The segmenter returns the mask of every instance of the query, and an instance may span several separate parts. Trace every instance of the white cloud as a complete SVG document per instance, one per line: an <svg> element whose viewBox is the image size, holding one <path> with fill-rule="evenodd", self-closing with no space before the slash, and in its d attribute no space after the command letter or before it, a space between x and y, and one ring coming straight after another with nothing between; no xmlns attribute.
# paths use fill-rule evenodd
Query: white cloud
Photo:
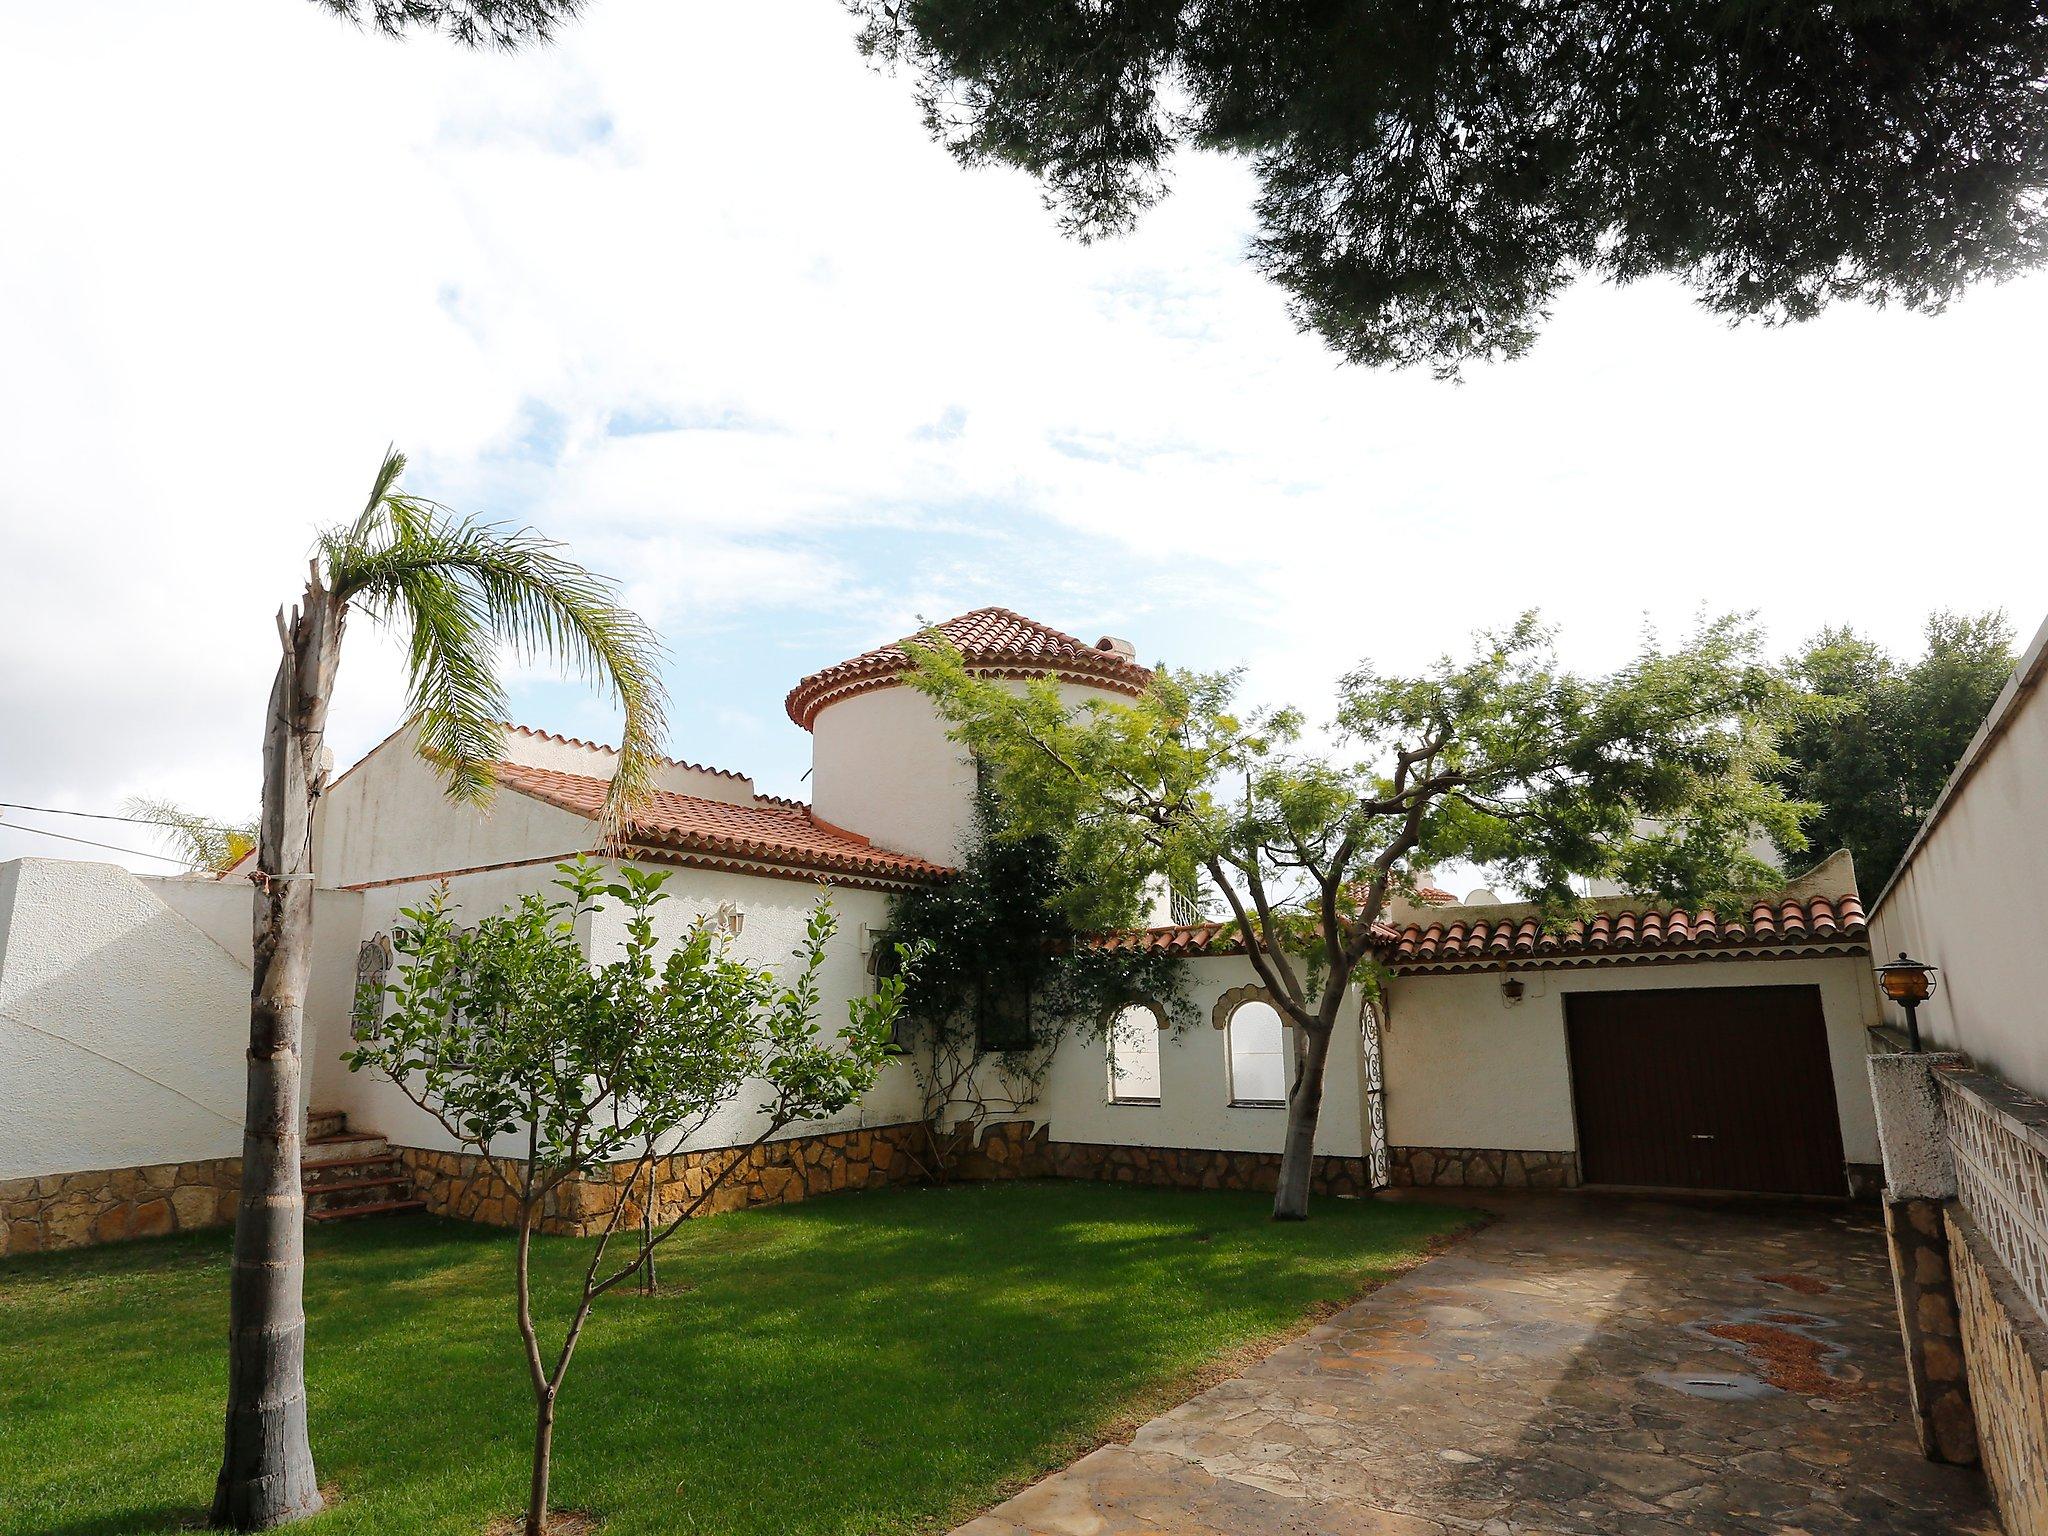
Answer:
<svg viewBox="0 0 2048 1536"><path fill-rule="evenodd" d="M1570 655L1592 667L1622 655L1646 614L1670 630L1705 608L1758 608L1785 643L1829 620L1851 620L1905 645L1927 607L2008 604L2023 628L2037 621L2043 534L2035 440L2048 393L2033 357L2048 311L2048 279L1977 294L1943 318L1845 311L1785 332L1726 331L1667 284L1569 294L1535 356L1452 385L1348 369L1287 323L1282 297L1242 263L1250 182L1239 165L1195 160L1133 239L1083 248L1060 239L1024 177L960 170L923 138L905 84L867 71L832 0L728 8L601 0L554 50L507 58L352 34L303 0L115 1L13 16L0 66L0 209L0 798L103 808L133 789L173 793L221 816L247 808L277 602L290 599L314 527L349 513L387 439L414 453L413 487L460 507L532 523L618 576L691 663L674 677L701 723L759 718L732 739L766 780L794 783L804 743L775 717L784 677L957 605L999 600L1205 666L1247 660L1255 692L1319 703L1330 677L1365 654L1398 666L1533 603L1564 623ZM363 626L352 632L334 743L345 760L388 730L402 693L395 656ZM690 740L690 753L730 761L720 741Z"/></svg>

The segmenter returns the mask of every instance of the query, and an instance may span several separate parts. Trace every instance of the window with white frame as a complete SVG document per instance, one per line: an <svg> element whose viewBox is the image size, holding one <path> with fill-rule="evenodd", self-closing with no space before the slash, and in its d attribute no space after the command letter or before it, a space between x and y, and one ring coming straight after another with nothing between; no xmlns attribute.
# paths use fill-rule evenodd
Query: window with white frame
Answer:
<svg viewBox="0 0 2048 1536"><path fill-rule="evenodd" d="M1285 1104L1287 1076L1287 1033L1281 1017L1272 1004L1257 998L1239 1003L1229 1016L1226 1028L1230 1081L1230 1103L1241 1106L1269 1106Z"/></svg>
<svg viewBox="0 0 2048 1536"><path fill-rule="evenodd" d="M1107 1030L1108 1094L1111 1103L1130 1104L1158 1104L1160 1100L1160 1016L1151 1006L1135 1002L1121 1009L1111 1019Z"/></svg>

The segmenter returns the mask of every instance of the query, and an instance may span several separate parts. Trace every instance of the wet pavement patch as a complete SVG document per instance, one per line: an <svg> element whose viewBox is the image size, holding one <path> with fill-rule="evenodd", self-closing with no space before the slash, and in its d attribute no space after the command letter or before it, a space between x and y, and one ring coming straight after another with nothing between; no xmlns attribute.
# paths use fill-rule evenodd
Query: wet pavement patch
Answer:
<svg viewBox="0 0 2048 1536"><path fill-rule="evenodd" d="M1827 1294L1833 1287L1810 1275L1798 1273L1757 1275L1759 1281L1786 1289L1802 1295L1811 1296Z"/></svg>
<svg viewBox="0 0 2048 1536"><path fill-rule="evenodd" d="M1772 1394L1774 1388L1756 1377L1730 1373L1704 1372L1651 1372L1644 1379L1689 1396L1713 1401L1738 1402L1756 1401Z"/></svg>

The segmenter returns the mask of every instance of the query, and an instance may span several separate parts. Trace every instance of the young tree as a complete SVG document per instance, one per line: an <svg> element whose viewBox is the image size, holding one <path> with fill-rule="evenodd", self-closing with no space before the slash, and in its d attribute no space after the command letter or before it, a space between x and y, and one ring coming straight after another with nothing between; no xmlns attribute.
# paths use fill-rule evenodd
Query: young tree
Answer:
<svg viewBox="0 0 2048 1536"><path fill-rule="evenodd" d="M1328 1046L1349 988L1375 989L1374 931L1391 895L1412 884L1414 868L1456 859L1479 863L1557 911L1574 904L1573 877L1602 876L1635 891L1686 900L1775 884L1777 872L1747 851L1758 831L1797 844L1799 810L1778 787L1776 742L1796 695L1760 655L1757 635L1733 617L1707 625L1683 648L1645 651L1612 677L1585 680L1558 669L1546 631L1528 614L1507 631L1481 634L1469 660L1443 659L1415 678L1386 677L1362 666L1342 680L1327 750L1306 747L1298 711L1234 712L1235 675L1160 671L1146 696L1129 705L1095 701L1070 709L1045 680L1019 688L973 674L936 632L920 641L912 683L933 698L955 733L990 770L1010 827L1057 840L1072 888L1160 873L1183 883L1200 870L1225 904L1254 971L1291 1028L1294 1066L1274 1216L1305 1217Z"/></svg>
<svg viewBox="0 0 2048 1536"><path fill-rule="evenodd" d="M1926 621L1924 655L1905 663L1847 627L1821 630L1787 665L1794 682L1834 707L1815 712L1788 736L1783 781L1788 791L1819 806L1804 833L1820 849L1850 848L1866 891L1882 889L2015 666L2012 629L2002 611L1972 616L1936 611Z"/></svg>
<svg viewBox="0 0 2048 1536"><path fill-rule="evenodd" d="M353 608L395 628L407 646L410 690L407 721L422 755L444 775L451 796L477 804L489 799L507 705L497 673L499 651L559 661L609 692L624 709L623 738L598 837L609 841L628 806L647 791L664 714L658 643L643 623L618 603L612 584L575 566L534 534L463 519L397 488L405 459L388 451L360 516L320 535L301 604L277 619L282 652L265 719L262 808L255 871L252 1002L241 1194L234 1239L224 1453L212 1510L213 1523L254 1531L314 1512L322 1506L305 1425L301 1131L303 1005L311 959L313 899L312 813L326 780L322 747L345 621Z"/></svg>
<svg viewBox="0 0 2048 1536"><path fill-rule="evenodd" d="M1014 165L1038 177L1067 230L1084 239L1123 232L1166 191L1172 155L1183 146L1246 158L1258 182L1253 262L1290 293L1294 318L1353 362L1457 369L1464 360L1514 357L1530 347L1557 294L1582 271L1621 282L1671 273L1727 318L1805 319L1839 298L1936 310L1974 280L2003 278L2039 263L2048 247L2048 23L2034 0L1857 0L1820 6L1748 0L1621 6L1594 0L1471 0L1459 5L1192 0L1053 5L1036 0L851 0L865 53L910 69L928 129L966 165Z"/></svg>
<svg viewBox="0 0 2048 1536"><path fill-rule="evenodd" d="M732 957L712 927L701 921L662 958L652 917L667 876L623 865L614 878L585 861L559 866L562 901L529 894L513 909L458 928L440 891L427 906L406 910L392 942L406 963L387 989L395 1005L348 1064L382 1072L486 1164L517 1203L515 1283L517 1319L536 1405L527 1534L545 1536L550 1459L557 1404L580 1337L598 1299L649 1264L655 1249L707 1203L752 1151L792 1124L845 1110L870 1089L888 1052L903 982L885 978L874 995L853 998L839 1044L820 1039L818 973L836 922L827 899L814 906L790 982ZM651 1190L659 1150L677 1147L752 1083L764 1092L752 1142L730 1151L698 1192L636 1230L630 1256L606 1260L645 1179ZM533 1312L531 1239L552 1198L574 1179L609 1202L591 1216L599 1225L574 1309L559 1341L543 1344ZM625 908L625 940L618 956L593 966L577 936L578 924L605 910L607 900Z"/></svg>
<svg viewBox="0 0 2048 1536"><path fill-rule="evenodd" d="M167 800L144 796L132 796L123 803L122 812L127 818L157 826L160 840L174 851L192 873L223 872L249 853L256 845L258 825L254 819L244 823L216 823Z"/></svg>

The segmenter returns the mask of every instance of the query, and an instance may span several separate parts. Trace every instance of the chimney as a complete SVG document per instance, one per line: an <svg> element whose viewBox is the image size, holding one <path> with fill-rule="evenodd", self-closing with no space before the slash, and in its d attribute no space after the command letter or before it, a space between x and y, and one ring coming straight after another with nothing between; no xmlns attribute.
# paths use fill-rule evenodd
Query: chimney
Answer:
<svg viewBox="0 0 2048 1536"><path fill-rule="evenodd" d="M1114 655L1126 661L1136 662L1135 646L1128 640L1118 637L1105 635L1097 641L1094 648L1098 651Z"/></svg>

